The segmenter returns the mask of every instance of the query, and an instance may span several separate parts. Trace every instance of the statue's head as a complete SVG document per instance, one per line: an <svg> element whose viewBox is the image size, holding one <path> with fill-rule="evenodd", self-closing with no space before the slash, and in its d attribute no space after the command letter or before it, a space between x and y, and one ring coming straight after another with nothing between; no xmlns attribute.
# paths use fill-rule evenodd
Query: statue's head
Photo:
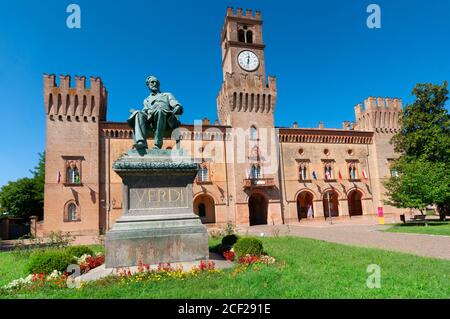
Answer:
<svg viewBox="0 0 450 319"><path fill-rule="evenodd" d="M160 88L160 83L158 79L154 76L149 76L148 78L147 76L146 83L147 87L153 92L159 92Z"/></svg>

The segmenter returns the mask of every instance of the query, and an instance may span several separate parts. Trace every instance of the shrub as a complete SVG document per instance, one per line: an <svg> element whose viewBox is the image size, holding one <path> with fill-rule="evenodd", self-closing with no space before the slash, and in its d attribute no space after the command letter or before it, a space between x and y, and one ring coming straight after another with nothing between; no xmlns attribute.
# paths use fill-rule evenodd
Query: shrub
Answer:
<svg viewBox="0 0 450 319"><path fill-rule="evenodd" d="M52 273L55 270L62 272L65 272L67 268L70 264L76 264L76 259L65 250L47 250L45 251L37 251L31 255L27 265L27 269L29 273L48 274Z"/></svg>
<svg viewBox="0 0 450 319"><path fill-rule="evenodd" d="M222 238L222 244L228 246L232 246L238 241L239 237L237 235L231 234L233 235L228 235Z"/></svg>
<svg viewBox="0 0 450 319"><path fill-rule="evenodd" d="M227 236L230 235L236 234L235 233L235 229L234 225L230 222L227 222L226 226L225 227L224 231Z"/></svg>
<svg viewBox="0 0 450 319"><path fill-rule="evenodd" d="M68 246L69 246L69 244L75 240L75 237L71 236L70 233L64 233L61 231L51 231L48 235L47 242L47 246L54 248L64 248Z"/></svg>
<svg viewBox="0 0 450 319"><path fill-rule="evenodd" d="M261 241L259 239L251 237L247 237L239 239L238 240L234 246L234 250L237 256L244 256L248 254L251 255L256 256L260 256L263 252L263 245Z"/></svg>
<svg viewBox="0 0 450 319"><path fill-rule="evenodd" d="M72 247L67 247L66 250L71 256L82 257L80 256L87 255L93 256L95 255L93 250L90 248L86 246L70 246Z"/></svg>

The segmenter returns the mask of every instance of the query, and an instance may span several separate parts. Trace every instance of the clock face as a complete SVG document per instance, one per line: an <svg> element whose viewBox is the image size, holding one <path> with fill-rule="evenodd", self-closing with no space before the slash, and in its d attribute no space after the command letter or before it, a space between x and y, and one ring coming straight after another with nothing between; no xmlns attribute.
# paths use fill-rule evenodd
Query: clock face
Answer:
<svg viewBox="0 0 450 319"><path fill-rule="evenodd" d="M241 52L240 52L238 56L238 62L241 68L242 68L247 71L252 71L256 70L259 66L259 60L257 56L254 52L246 50Z"/></svg>

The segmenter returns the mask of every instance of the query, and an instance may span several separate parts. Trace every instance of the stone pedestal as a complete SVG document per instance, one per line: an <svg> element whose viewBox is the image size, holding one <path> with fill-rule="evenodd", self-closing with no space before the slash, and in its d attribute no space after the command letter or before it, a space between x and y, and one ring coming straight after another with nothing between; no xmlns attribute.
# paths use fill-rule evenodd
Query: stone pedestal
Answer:
<svg viewBox="0 0 450 319"><path fill-rule="evenodd" d="M193 213L192 200L192 183L198 171L198 165L182 150L150 150L143 154L139 154L136 150L131 150L113 163L113 170L122 177L123 187L123 201L124 211L122 216L106 234L106 268L137 266L140 257L144 264L191 261L209 258L207 231L198 216Z"/></svg>

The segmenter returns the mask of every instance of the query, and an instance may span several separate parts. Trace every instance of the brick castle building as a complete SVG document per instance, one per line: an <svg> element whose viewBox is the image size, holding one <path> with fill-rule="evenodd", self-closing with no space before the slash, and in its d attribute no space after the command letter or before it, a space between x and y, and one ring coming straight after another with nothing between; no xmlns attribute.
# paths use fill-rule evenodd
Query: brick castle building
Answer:
<svg viewBox="0 0 450 319"><path fill-rule="evenodd" d="M181 146L197 159L201 168L194 185L193 208L205 224L223 225L229 222L239 225L295 223L308 217L323 221L330 214L341 219L364 215L376 216L378 207L383 207L385 214L399 214L398 210L383 203L384 190L382 181L396 172L390 170L390 162L397 157L389 141L398 129L398 120L402 107L401 99L370 97L355 107L355 122L343 122L343 129L299 128L295 122L292 127L275 127L274 115L277 99L276 78L266 76L261 13L228 8L221 36L223 81L217 97L218 122L212 124L205 118L201 126L183 124ZM75 85L71 86L71 76L61 76L57 86L55 75L44 75L44 94L46 118L46 174L44 220L37 223L37 231L40 235L57 230L79 234L99 234L110 228L122 212L122 186L120 177L112 170L112 162L133 146L133 132L126 122L107 122L107 90L100 78L91 78L87 88L85 77L75 77ZM163 148L174 148L175 140L166 139ZM246 137L241 141L237 141L241 136Z"/></svg>

